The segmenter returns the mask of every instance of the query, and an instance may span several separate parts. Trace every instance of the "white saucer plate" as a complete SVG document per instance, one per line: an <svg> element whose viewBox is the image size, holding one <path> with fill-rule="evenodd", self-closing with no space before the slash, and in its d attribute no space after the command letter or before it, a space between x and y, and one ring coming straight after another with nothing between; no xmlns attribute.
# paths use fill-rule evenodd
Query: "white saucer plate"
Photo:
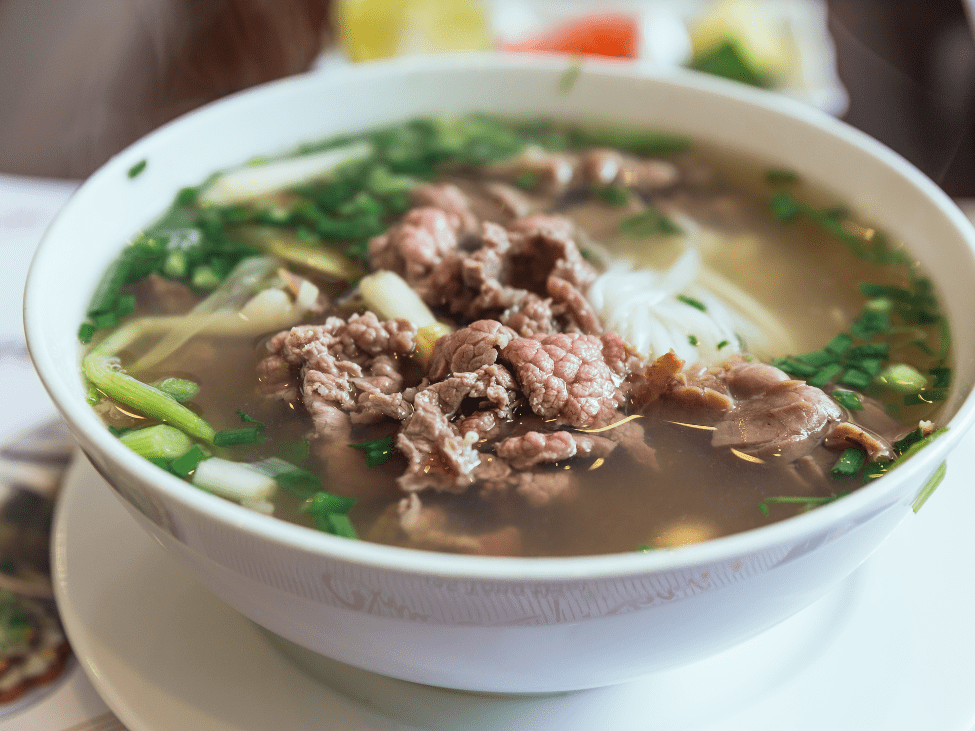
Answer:
<svg viewBox="0 0 975 731"><path fill-rule="evenodd" d="M543 696L491 696L441 690L393 680L297 651L282 652L282 643L234 611L183 572L135 522L83 457L76 460L65 483L56 517L54 547L55 587L63 622L81 664L104 700L131 731L206 729L210 731L322 731L417 729L593 730L743 731L916 730L967 731L975 726L975 487L970 476L975 445L973 432L949 461L947 478L919 514L910 517L865 565L815 605L746 643L708 659L619 686L573 693Z"/></svg>

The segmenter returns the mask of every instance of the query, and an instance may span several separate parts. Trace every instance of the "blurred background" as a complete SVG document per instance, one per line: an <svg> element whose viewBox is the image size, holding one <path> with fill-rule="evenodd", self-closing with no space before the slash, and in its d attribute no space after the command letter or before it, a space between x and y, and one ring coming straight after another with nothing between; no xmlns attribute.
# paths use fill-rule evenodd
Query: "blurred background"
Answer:
<svg viewBox="0 0 975 731"><path fill-rule="evenodd" d="M638 63L688 65L777 89L835 114L901 152L956 197L975 197L975 44L963 0L677 0L262 0L0 0L0 173L75 179L86 176L117 150L167 120L211 100L261 82L313 68L411 53L490 48L620 56Z"/></svg>

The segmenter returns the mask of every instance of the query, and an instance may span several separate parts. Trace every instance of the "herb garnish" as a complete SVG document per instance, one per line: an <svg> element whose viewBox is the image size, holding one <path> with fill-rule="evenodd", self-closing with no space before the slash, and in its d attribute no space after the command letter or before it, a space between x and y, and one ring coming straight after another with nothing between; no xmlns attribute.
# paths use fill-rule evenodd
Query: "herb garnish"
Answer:
<svg viewBox="0 0 975 731"><path fill-rule="evenodd" d="M237 429L224 430L216 432L213 439L214 445L222 447L261 443L266 439L266 425L249 416L242 411L238 410L238 414L242 422L251 424L251 426Z"/></svg>
<svg viewBox="0 0 975 731"><path fill-rule="evenodd" d="M849 494L849 492L841 492L828 496L815 497L805 496L772 496L764 499L758 506L759 510L765 515L769 515L769 504L788 504L800 506L803 511L808 511L825 504L827 504Z"/></svg>
<svg viewBox="0 0 975 731"><path fill-rule="evenodd" d="M707 311L706 305L700 301L687 295L679 294L675 297L680 301L703 312Z"/></svg>
<svg viewBox="0 0 975 731"><path fill-rule="evenodd" d="M129 179L133 179L137 177L146 169L147 165L147 159L142 159L129 168L127 172L127 176Z"/></svg>
<svg viewBox="0 0 975 731"><path fill-rule="evenodd" d="M388 463L391 459L394 451L395 438L394 435L360 443L349 444L348 446L363 452L366 457L366 462L368 466L377 466Z"/></svg>
<svg viewBox="0 0 975 731"><path fill-rule="evenodd" d="M662 235L667 236L681 234L683 230L669 218L656 209L648 207L647 209L624 219L619 223L618 230L625 235L636 238L643 238Z"/></svg>

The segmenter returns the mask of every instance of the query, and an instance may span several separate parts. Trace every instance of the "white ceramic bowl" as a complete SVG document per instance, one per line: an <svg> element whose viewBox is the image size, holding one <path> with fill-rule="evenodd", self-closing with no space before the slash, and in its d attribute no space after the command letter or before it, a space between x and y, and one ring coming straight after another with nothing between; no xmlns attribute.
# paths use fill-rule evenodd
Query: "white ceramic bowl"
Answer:
<svg viewBox="0 0 975 731"><path fill-rule="evenodd" d="M749 88L693 74L650 76L623 65L589 63L569 93L558 91L567 61L465 56L403 60L283 80L203 108L149 135L110 161L80 188L46 233L30 272L24 311L30 351L40 375L81 446L138 522L205 585L252 620L301 646L365 669L417 682L481 691L546 692L611 684L706 656L764 630L813 602L859 565L910 512L915 497L971 423L975 414L975 330L961 326L975 309L975 235L968 221L939 189L908 163L870 138L807 106ZM165 208L180 187L197 184L213 171L314 138L421 115L475 110L662 127L749 153L825 186L910 247L931 272L955 327L955 383L949 432L893 473L835 503L766 528L674 550L568 559L511 559L444 555L343 540L258 514L195 489L138 458L109 434L85 402L76 332L95 282L126 239ZM143 158L149 162L141 175L130 180L125 172Z"/></svg>

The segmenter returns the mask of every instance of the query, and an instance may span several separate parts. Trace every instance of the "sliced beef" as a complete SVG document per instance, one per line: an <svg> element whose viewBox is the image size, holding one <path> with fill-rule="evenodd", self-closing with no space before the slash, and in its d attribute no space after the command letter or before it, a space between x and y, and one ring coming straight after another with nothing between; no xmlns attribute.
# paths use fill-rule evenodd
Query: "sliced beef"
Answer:
<svg viewBox="0 0 975 731"><path fill-rule="evenodd" d="M516 337L516 332L494 320L479 320L466 327L437 339L428 368L428 376L431 381L438 381L453 373L472 372L483 366L494 364L497 360L500 350Z"/></svg>
<svg viewBox="0 0 975 731"><path fill-rule="evenodd" d="M513 479L515 492L525 500L531 507L540 508L547 506L555 502L569 502L577 496L579 489L578 480L573 472L564 470L541 472L526 472L516 473Z"/></svg>
<svg viewBox="0 0 975 731"><path fill-rule="evenodd" d="M696 366L678 374L662 398L672 406L698 412L704 420L719 418L735 406L735 402L729 391L729 381L735 378L733 371L738 366L734 360L721 366L715 367Z"/></svg>
<svg viewBox="0 0 975 731"><path fill-rule="evenodd" d="M540 464L556 463L575 457L606 457L616 448L615 442L600 436L573 433L566 431L545 432L531 431L523 435L507 438L497 444L495 448L497 455L508 462L515 470L525 470Z"/></svg>
<svg viewBox="0 0 975 731"><path fill-rule="evenodd" d="M736 399L748 399L762 394L778 384L790 380L790 376L781 370L770 365L758 362L750 362L740 358L736 358L727 363L724 369L727 388L723 388L719 381L708 385L722 392L726 390Z"/></svg>
<svg viewBox="0 0 975 731"><path fill-rule="evenodd" d="M633 369L633 374L630 379L630 397L635 408L640 410L655 402L672 388L684 365L684 361L676 356L672 349L641 369Z"/></svg>
<svg viewBox="0 0 975 731"><path fill-rule="evenodd" d="M380 321L372 312L351 315L347 320L330 316L323 325L299 326L278 334L267 343L269 353L258 366L262 392L269 397L290 400L298 396L312 417L317 437L326 442L348 439L351 421L373 421L394 414L404 418L410 407L402 402L403 376L399 369L403 357L411 352L415 345L415 328L405 320Z"/></svg>
<svg viewBox="0 0 975 731"><path fill-rule="evenodd" d="M485 166L486 174L514 180L520 176L527 174L534 177L535 188L549 195L559 195L568 190L577 178L579 160L575 154L554 152L535 145L529 145L524 148L521 154L513 158Z"/></svg>
<svg viewBox="0 0 975 731"><path fill-rule="evenodd" d="M500 321L517 333L519 336L540 339L559 332L559 326L556 313L553 309L552 300L525 291L520 299L506 309L499 317Z"/></svg>
<svg viewBox="0 0 975 731"><path fill-rule="evenodd" d="M513 186L497 182L490 182L485 185L485 190L489 198L499 209L503 218L509 221L513 219L524 218L533 212L536 206L526 195Z"/></svg>
<svg viewBox="0 0 975 731"><path fill-rule="evenodd" d="M462 419L459 424L453 419L467 398L482 401L480 411L493 412L495 423L510 419L516 385L510 373L501 365L485 365L474 372L459 373L419 390L413 398L413 410L397 436L396 445L408 459L408 468L398 480L403 491L413 492L430 488L450 492L463 492L476 480L472 473L480 462L479 452L473 447L481 438L475 430L461 431Z"/></svg>
<svg viewBox="0 0 975 731"><path fill-rule="evenodd" d="M431 207L439 209L446 214L454 231L461 237L472 234L477 231L478 221L471 209L470 202L465 195L457 186L447 183L430 183L416 186L410 193L411 201L419 207Z"/></svg>
<svg viewBox="0 0 975 731"><path fill-rule="evenodd" d="M413 208L405 214L401 221L386 232L371 239L369 243L369 255L375 268L390 270L402 275L409 283L425 278L447 256L457 250L459 227L457 220L438 208L430 206Z"/></svg>
<svg viewBox="0 0 975 731"><path fill-rule="evenodd" d="M477 555L508 556L521 555L521 531L513 525L478 534L461 530L443 507L437 505L425 506L414 492L383 513L369 532L369 539L377 542L404 545L411 548Z"/></svg>
<svg viewBox="0 0 975 731"><path fill-rule="evenodd" d="M655 449L647 443L645 431L642 425L634 417L625 417L621 414L617 414L612 421L613 427L600 432L600 436L615 442L627 453L632 461L639 465L656 471L660 471L660 465L657 459Z"/></svg>
<svg viewBox="0 0 975 731"><path fill-rule="evenodd" d="M609 148L595 148L584 153L581 163L583 175L592 185L608 185L613 184L647 193L655 192L672 186L677 183L680 177L679 169L673 163L662 160L640 158L624 154Z"/></svg>
<svg viewBox="0 0 975 731"><path fill-rule="evenodd" d="M824 447L835 450L844 450L850 448L860 449L866 453L869 461L891 460L895 457L895 453L890 443L878 435L869 432L860 426L846 421L835 426L824 439Z"/></svg>
<svg viewBox="0 0 975 731"><path fill-rule="evenodd" d="M375 268L393 271L403 277L425 302L433 306L441 306L464 299L465 289L461 280L462 257L457 250L462 223L457 216L435 207L428 206L413 209L406 213L399 223L370 240L368 248L370 258Z"/></svg>
<svg viewBox="0 0 975 731"><path fill-rule="evenodd" d="M510 342L502 351L502 358L510 364L533 412L543 418L577 427L604 426L612 417L623 398L619 387L624 377L613 371L607 363L604 354L605 341L591 335L561 333L538 340L530 338L518 338Z"/></svg>
<svg viewBox="0 0 975 731"><path fill-rule="evenodd" d="M776 460L785 463L792 462L812 452L821 442L833 426L842 420L843 412L833 399L820 389L795 380L781 380L768 387L765 391L735 405L716 426L712 439L712 445L717 448L733 449L764 460Z"/></svg>
<svg viewBox="0 0 975 731"><path fill-rule="evenodd" d="M602 324L594 308L579 289L568 281L554 275L548 277L546 288L554 304L562 307L569 325L568 331L576 331L590 335L600 335L603 331Z"/></svg>
<svg viewBox="0 0 975 731"><path fill-rule="evenodd" d="M574 240L574 226L570 220L561 216L538 214L516 221L510 226L511 252L508 263L508 284L542 294L546 294L548 278L553 275L566 281L581 290L586 290L597 277L597 272L582 256Z"/></svg>

